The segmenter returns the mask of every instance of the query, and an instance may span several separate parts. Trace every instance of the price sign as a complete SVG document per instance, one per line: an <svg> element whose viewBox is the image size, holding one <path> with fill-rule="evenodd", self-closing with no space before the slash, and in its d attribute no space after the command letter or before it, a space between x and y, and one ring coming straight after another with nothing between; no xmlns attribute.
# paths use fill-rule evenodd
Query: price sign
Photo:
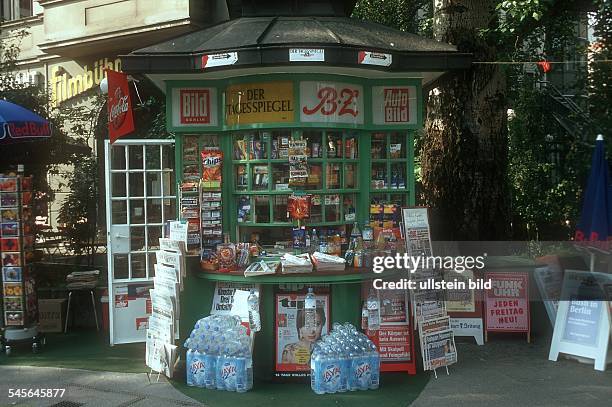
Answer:
<svg viewBox="0 0 612 407"><path fill-rule="evenodd" d="M302 122L337 123L363 124L364 107L363 106L363 86L345 83L305 81L300 83L300 113Z"/></svg>

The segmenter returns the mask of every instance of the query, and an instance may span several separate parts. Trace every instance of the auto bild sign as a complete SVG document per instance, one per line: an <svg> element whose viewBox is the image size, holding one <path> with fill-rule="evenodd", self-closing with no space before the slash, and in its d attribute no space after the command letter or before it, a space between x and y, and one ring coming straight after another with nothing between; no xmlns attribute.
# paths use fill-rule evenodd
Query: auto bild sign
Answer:
<svg viewBox="0 0 612 407"><path fill-rule="evenodd" d="M132 108L132 103L129 94L129 88L126 74L121 73L110 70L107 70L108 86L108 120L109 136L111 144L119 138L128 134L135 130Z"/></svg>
<svg viewBox="0 0 612 407"><path fill-rule="evenodd" d="M418 120L417 113L417 103L418 105L417 91L415 86L374 86L372 89L372 119L374 124L379 125L396 125L417 124Z"/></svg>

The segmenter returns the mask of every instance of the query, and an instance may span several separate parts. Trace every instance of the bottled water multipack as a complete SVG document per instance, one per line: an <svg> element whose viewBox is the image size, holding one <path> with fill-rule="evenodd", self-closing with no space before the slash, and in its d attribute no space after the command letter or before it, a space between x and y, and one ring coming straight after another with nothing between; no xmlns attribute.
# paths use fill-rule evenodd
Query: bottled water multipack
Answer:
<svg viewBox="0 0 612 407"><path fill-rule="evenodd" d="M251 389L253 385L253 368L251 348L251 339L247 334L247 328L242 326L240 317L234 316L211 315L198 321L184 345L188 349L186 357L187 379L187 385L212 389L240 392L245 392Z"/></svg>
<svg viewBox="0 0 612 407"><path fill-rule="evenodd" d="M349 323L342 324L334 323L332 331L314 345L311 355L311 388L316 394L320 394L362 390L375 389L379 388L380 364L380 358L376 346L365 334L358 332L356 328Z"/></svg>

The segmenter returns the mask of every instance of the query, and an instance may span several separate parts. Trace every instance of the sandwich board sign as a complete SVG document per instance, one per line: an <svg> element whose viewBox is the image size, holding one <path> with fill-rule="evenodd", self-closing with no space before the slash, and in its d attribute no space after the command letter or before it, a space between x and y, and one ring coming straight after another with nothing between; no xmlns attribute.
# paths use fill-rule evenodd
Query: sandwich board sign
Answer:
<svg viewBox="0 0 612 407"><path fill-rule="evenodd" d="M595 370L604 371L607 363L612 362L608 356L608 352L610 336L610 311L604 296L603 286L610 281L611 276L600 273L593 273L586 271L566 270L563 283L562 299L559 303L551 346L549 354L549 360L556 361L560 353L593 359Z"/></svg>

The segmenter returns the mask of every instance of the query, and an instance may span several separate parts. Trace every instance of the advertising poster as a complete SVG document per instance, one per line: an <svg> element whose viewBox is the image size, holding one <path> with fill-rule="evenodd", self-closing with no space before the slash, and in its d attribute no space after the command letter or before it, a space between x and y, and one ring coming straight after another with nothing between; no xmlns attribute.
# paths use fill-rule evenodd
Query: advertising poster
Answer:
<svg viewBox="0 0 612 407"><path fill-rule="evenodd" d="M404 234L408 253L412 256L431 256L432 252L432 248L429 229L428 214L427 208L420 208L406 208L402 209L402 216L404 224Z"/></svg>
<svg viewBox="0 0 612 407"><path fill-rule="evenodd" d="M383 324L388 323L401 323L408 324L407 295L405 290L378 290L379 294L381 309L381 321Z"/></svg>
<svg viewBox="0 0 612 407"><path fill-rule="evenodd" d="M424 346L424 370L431 370L450 365L457 362L457 354L452 330L443 331L427 334L422 339Z"/></svg>
<svg viewBox="0 0 612 407"><path fill-rule="evenodd" d="M545 306L548 315L552 325L555 323L559 300L561 298L561 294L563 279L563 272L554 268L548 266L546 267L539 267L534 270L534 278Z"/></svg>
<svg viewBox="0 0 612 407"><path fill-rule="evenodd" d="M468 281L474 279L474 273L470 270L465 270L464 272L460 273L452 271L446 271L444 275L446 281L451 282L455 280L459 282L464 282L466 287L465 289L458 289L446 290L446 306L448 312L467 312L471 313L475 312L475 299L474 290L467 288L469 286Z"/></svg>
<svg viewBox="0 0 612 407"><path fill-rule="evenodd" d="M304 305L305 293L289 293L277 294L275 298L276 308L275 326L276 330L276 359L275 363L277 376L286 377L304 377L309 375L310 369L310 353L315 342L328 333L330 328L329 295L314 292L317 305L315 318L316 324L315 328L307 328L305 324Z"/></svg>
<svg viewBox="0 0 612 407"><path fill-rule="evenodd" d="M414 374L416 370L413 351L413 339L410 319L409 316L408 298L407 291L403 290L378 290L380 302L381 323L379 331L368 331L367 335L377 346L380 354L381 362L381 371L401 371ZM366 283L367 290L362 292L363 300L367 297L369 287Z"/></svg>
<svg viewBox="0 0 612 407"><path fill-rule="evenodd" d="M485 273L485 280L491 280L492 284L492 288L485 291L486 331L528 332L530 326L528 288L528 274L524 273Z"/></svg>
<svg viewBox="0 0 612 407"><path fill-rule="evenodd" d="M411 330L409 325L404 324L402 325L383 325L378 331L374 331L372 335L368 335L373 342L377 344L379 350L381 362L407 362L412 361L411 336ZM385 370L381 367L383 371Z"/></svg>
<svg viewBox="0 0 612 407"><path fill-rule="evenodd" d="M563 340L577 344L589 346L596 346L599 332L599 324L601 313L603 309L604 302L600 301L589 301L573 300L569 302L569 307L566 316L565 327L563 336Z"/></svg>
<svg viewBox="0 0 612 407"><path fill-rule="evenodd" d="M141 342L146 341L146 330L141 322L151 314L151 300L149 292L152 287L152 283L144 283L140 284L131 284L124 286L119 286L113 287L112 299L113 303L113 322L114 344Z"/></svg>
<svg viewBox="0 0 612 407"><path fill-rule="evenodd" d="M247 300L251 289L255 289L255 294L259 296L259 291L258 286L251 284L247 284L223 282L218 282L216 285L213 298L210 314L219 315L239 315L244 323L245 322L249 321L248 308Z"/></svg>

